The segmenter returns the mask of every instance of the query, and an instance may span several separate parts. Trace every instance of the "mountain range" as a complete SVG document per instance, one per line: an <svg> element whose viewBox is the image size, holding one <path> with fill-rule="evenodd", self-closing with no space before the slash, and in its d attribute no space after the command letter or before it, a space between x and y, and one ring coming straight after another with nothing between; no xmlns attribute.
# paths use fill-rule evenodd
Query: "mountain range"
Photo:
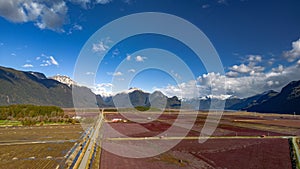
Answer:
<svg viewBox="0 0 300 169"><path fill-rule="evenodd" d="M253 96L246 98L242 98L230 97L226 99L214 98L210 97L179 100L176 96L169 98L159 91L148 93L136 88L132 88L126 91L117 94L113 96L103 98L101 95L96 95L87 87L77 85L77 83L67 76L55 76L48 78L43 73L28 71L21 71L0 66L0 105L23 104L46 105L53 105L61 107L73 107L72 90L76 89L76 99L79 101L80 105L75 105L82 107L93 107L96 105L100 107L128 107L129 103L134 107L141 106L145 107L166 108L180 108L183 102L191 108L205 110L209 109L212 101L217 105L225 102L225 109L230 110L240 110L270 113L295 113L300 114L300 106L297 105L300 103L300 81L294 81L283 87L281 91L277 92L272 90ZM192 105L199 105L200 104L199 108Z"/></svg>

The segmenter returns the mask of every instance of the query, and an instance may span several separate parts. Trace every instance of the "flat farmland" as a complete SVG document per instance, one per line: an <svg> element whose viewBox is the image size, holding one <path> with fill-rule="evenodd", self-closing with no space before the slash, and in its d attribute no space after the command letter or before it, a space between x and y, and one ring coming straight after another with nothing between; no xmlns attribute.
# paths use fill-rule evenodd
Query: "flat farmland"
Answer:
<svg viewBox="0 0 300 169"><path fill-rule="evenodd" d="M36 168L41 168L50 169L55 168L59 165L60 167L64 166L66 159L66 155L69 151L74 145L76 143L80 141L83 134L83 130L80 125L44 125L46 126L22 127L4 127L0 128L0 166L5 166L6 169L25 168L23 169Z"/></svg>
<svg viewBox="0 0 300 169"><path fill-rule="evenodd" d="M112 153L117 151L110 151L104 148L101 152L100 165L100 169L120 168L124 169L128 168L137 169L141 168L154 169L199 168L238 169L242 168L259 169L269 168L276 169L292 169L292 164L290 154L290 146L287 138L295 136L299 136L299 117L273 115L259 115L252 113L236 113L224 114L219 122L215 131L209 139L204 143L199 143L198 140L208 114L199 112L196 116L188 113L179 115L176 113L172 114L168 113L157 116L157 119L147 118L147 114L143 114L142 118L150 120L148 122L138 123L117 113L105 113L105 122L102 128L103 136L102 145L107 146L116 146L119 148L111 148L120 152L127 152L131 146L144 147L145 150L152 146L157 148L158 150L171 141L177 142L174 147L163 153L153 157L143 158L134 158L122 157ZM217 116L211 118L206 126L214 126L216 122ZM115 118L124 120L126 121L112 122ZM191 128L185 128L186 124L192 123ZM111 130L111 128L122 134L121 136ZM172 132L165 132L172 128ZM174 125L179 118L177 125ZM150 113L148 116L153 117Z"/></svg>
<svg viewBox="0 0 300 169"><path fill-rule="evenodd" d="M12 145L0 146L0 153L1 151L0 160L0 166L4 166L9 169L20 168L28 169L29 168L56 168L57 165L64 166L64 156L75 143L69 142L60 142L62 143L30 144Z"/></svg>
<svg viewBox="0 0 300 169"><path fill-rule="evenodd" d="M172 131L168 132L168 136L183 136L184 133L187 133L187 136L199 136L205 122L206 114L198 114L195 120L191 120L191 118L194 118L194 115L185 114L184 116L181 116L179 122L175 126L175 121L179 114L165 114L161 115L156 119L151 120L147 123L139 123L133 122L129 120L126 122L120 122L114 123L110 122L113 118L123 119L127 119L120 114L114 113L108 113L104 116L106 116L107 125L108 125L120 133L129 137L150 137L157 136L164 133L172 127ZM242 121L238 120L236 121L234 116L230 116L224 115L217 126L217 127L212 136L264 136L262 135L271 136L285 136L300 135L300 120L291 119L277 120L269 120L267 121L257 116L252 116L248 115L244 117ZM191 129L180 126L180 124L188 124ZM255 123L249 123L248 120L255 120ZM241 115L236 115L237 119L241 119ZM289 124L285 126L281 126L285 124ZM207 124L209 126L212 122Z"/></svg>
<svg viewBox="0 0 300 169"><path fill-rule="evenodd" d="M0 146L2 144L1 143L12 142L28 141L45 140L69 140L78 139L82 132L82 129L80 125L47 125L43 126L21 127L0 127Z"/></svg>
<svg viewBox="0 0 300 169"><path fill-rule="evenodd" d="M253 169L262 169L266 168L279 169L290 169L292 168L290 160L288 140L284 139L234 139L230 140L226 139L212 139L202 144L198 143L198 140L182 140L180 143L170 150L157 156L149 158L129 158L121 157L104 150L101 155L101 169L107 169L111 168L120 169L141 169L139 168L157 169L162 168L166 169L187 168L196 169L209 168L223 168L238 169L242 168ZM121 142L132 142L125 144L143 145L142 140L136 140L132 141L124 140ZM166 140L156 140L148 141L148 144L158 144L163 141L168 142L167 138ZM119 140L115 142L121 141Z"/></svg>

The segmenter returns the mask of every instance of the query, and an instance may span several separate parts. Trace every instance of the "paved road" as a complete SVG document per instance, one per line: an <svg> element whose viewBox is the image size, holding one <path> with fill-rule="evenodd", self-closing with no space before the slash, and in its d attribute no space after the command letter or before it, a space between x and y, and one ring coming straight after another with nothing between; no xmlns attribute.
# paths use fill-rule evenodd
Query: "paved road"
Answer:
<svg viewBox="0 0 300 169"><path fill-rule="evenodd" d="M86 151L80 163L79 168L80 169L85 169L89 163L89 158L90 154L94 151L92 151L92 146L96 143L99 133L99 129L100 131L101 124L103 120L103 109L102 112L99 116L98 121L97 119L96 125L91 135L89 145L88 143Z"/></svg>

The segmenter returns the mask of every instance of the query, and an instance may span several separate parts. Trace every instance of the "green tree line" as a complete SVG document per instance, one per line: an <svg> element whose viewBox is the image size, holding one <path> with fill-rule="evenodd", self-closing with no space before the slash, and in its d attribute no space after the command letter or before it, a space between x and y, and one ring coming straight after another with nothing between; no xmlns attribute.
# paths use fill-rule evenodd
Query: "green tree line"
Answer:
<svg viewBox="0 0 300 169"><path fill-rule="evenodd" d="M34 125L38 123L42 125L45 123L74 123L76 122L72 119L68 117L70 116L64 114L64 112L60 107L52 106L45 106L25 105L12 105L8 106L0 106L0 120L14 120L21 121L23 125Z"/></svg>

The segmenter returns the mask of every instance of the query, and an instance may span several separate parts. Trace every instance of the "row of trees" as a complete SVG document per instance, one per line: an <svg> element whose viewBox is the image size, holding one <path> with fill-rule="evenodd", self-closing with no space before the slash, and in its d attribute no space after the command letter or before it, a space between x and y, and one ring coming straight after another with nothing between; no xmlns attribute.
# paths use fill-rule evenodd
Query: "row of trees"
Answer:
<svg viewBox="0 0 300 169"><path fill-rule="evenodd" d="M0 106L0 120L15 120L20 121L24 125L34 125L38 124L42 125L45 123L76 123L76 121L68 116L64 114L64 112L61 108L54 106L45 106L25 105L11 105L9 106Z"/></svg>

